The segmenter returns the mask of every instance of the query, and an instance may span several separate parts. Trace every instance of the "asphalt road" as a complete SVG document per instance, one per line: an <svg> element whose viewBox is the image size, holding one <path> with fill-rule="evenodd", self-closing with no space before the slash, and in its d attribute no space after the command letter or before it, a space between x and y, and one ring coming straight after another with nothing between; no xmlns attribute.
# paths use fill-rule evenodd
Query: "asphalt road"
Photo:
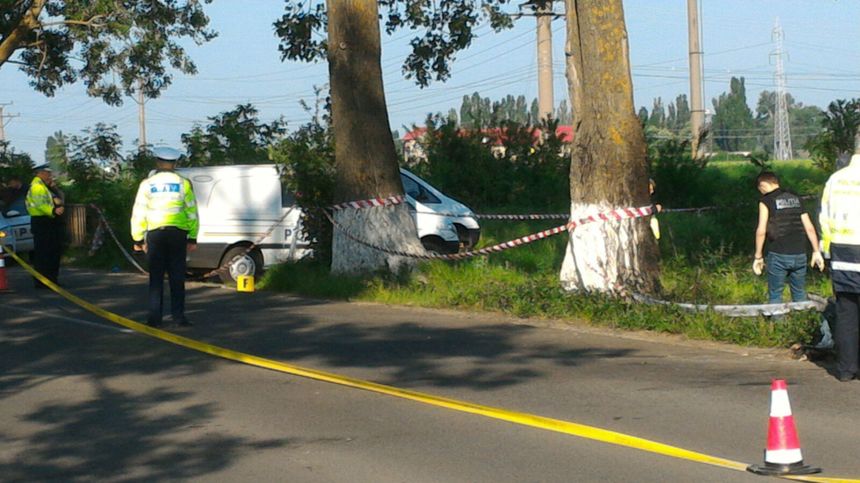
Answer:
<svg viewBox="0 0 860 483"><path fill-rule="evenodd" d="M168 480L321 482L438 482L757 481L761 477L564 435L224 361L136 334L123 332L50 293L34 291L28 277L17 267L8 270L14 291L0 297L0 481L145 481ZM860 381L841 384L815 363L792 361L785 352L685 341L677 337L608 331L547 321L368 304L322 301L264 292L241 294L220 288L190 284L188 308L195 327L177 332L214 344L286 362L467 401L591 425L738 461L761 463L767 428L771 378L786 378L806 462L824 468L826 475L860 478ZM145 279L133 275L64 270L61 280L74 294L135 320L144 320Z"/></svg>

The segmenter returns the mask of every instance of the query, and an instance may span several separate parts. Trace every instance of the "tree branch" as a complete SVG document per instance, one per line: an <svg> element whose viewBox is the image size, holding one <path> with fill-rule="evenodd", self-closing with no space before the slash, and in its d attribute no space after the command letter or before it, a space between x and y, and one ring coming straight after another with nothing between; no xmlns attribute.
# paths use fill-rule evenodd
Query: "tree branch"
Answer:
<svg viewBox="0 0 860 483"><path fill-rule="evenodd" d="M66 20L51 22L42 23L41 28L49 27L59 25L74 25L90 27L103 27L107 25L101 21L106 18L106 15L97 15L87 20Z"/></svg>
<svg viewBox="0 0 860 483"><path fill-rule="evenodd" d="M39 28L40 24L39 17L47 1L48 0L34 0L34 2L11 32L0 44L0 66L2 66L23 43L29 33Z"/></svg>

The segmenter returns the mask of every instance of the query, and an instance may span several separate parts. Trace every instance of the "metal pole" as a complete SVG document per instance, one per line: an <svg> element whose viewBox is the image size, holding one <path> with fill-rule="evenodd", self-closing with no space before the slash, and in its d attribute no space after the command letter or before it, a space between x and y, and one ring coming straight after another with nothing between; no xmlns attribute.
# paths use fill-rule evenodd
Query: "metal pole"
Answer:
<svg viewBox="0 0 860 483"><path fill-rule="evenodd" d="M698 0L687 0L688 18L689 50L690 90L691 112L692 150L694 156L700 155L700 138L704 124L705 111L703 104L702 79L702 53L700 44Z"/></svg>

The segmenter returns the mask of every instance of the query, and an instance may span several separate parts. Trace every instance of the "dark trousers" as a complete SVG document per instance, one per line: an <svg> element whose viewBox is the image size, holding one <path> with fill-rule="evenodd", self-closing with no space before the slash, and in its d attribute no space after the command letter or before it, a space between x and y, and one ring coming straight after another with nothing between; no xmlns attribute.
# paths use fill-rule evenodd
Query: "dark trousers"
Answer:
<svg viewBox="0 0 860 483"><path fill-rule="evenodd" d="M860 357L860 294L845 292L836 292L836 299L837 321L834 333L836 348L838 352L837 375L858 374L858 357Z"/></svg>
<svg viewBox="0 0 860 483"><path fill-rule="evenodd" d="M32 257L33 266L40 273L53 282L57 284L62 250L63 228L61 220L44 216L33 216L31 220L31 231L33 235L34 249ZM34 278L35 287L40 288L45 285Z"/></svg>
<svg viewBox="0 0 860 483"><path fill-rule="evenodd" d="M148 232L146 240L150 275L149 282L149 310L148 323L157 325L162 322L164 276L166 271L169 279L171 308L171 315L174 323L184 322L186 257L187 232L171 227Z"/></svg>

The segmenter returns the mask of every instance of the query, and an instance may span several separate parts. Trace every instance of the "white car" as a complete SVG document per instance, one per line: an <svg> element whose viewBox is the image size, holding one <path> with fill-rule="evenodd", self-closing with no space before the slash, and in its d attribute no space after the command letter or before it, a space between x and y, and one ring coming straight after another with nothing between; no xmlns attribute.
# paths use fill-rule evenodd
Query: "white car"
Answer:
<svg viewBox="0 0 860 483"><path fill-rule="evenodd" d="M309 253L307 241L301 236L301 210L296 204L293 196L282 183L279 166L272 164L178 168L177 172L191 181L197 198L200 224L197 240L199 248L188 255L188 268L205 271L217 268L229 262L230 269L220 275L228 284L241 275L259 275L264 267L301 258ZM445 195L409 171L401 169L401 176L408 203L415 216L419 236L426 249L442 253L455 253L462 247L470 248L476 244L480 236L480 228L470 209ZM249 251L245 249L254 243L256 247Z"/></svg>
<svg viewBox="0 0 860 483"><path fill-rule="evenodd" d="M471 209L459 202L449 197L413 173L405 169L400 168L401 179L410 209L414 211L419 237L426 250L442 253L456 253L460 248L471 249L476 245L480 237L480 227Z"/></svg>
<svg viewBox="0 0 860 483"><path fill-rule="evenodd" d="M0 231L4 232L6 236L3 240L3 243L12 247L15 251L20 253L33 251L33 238L30 226L30 217L27 212L25 204L25 194L17 198L9 207L3 207L0 211Z"/></svg>

